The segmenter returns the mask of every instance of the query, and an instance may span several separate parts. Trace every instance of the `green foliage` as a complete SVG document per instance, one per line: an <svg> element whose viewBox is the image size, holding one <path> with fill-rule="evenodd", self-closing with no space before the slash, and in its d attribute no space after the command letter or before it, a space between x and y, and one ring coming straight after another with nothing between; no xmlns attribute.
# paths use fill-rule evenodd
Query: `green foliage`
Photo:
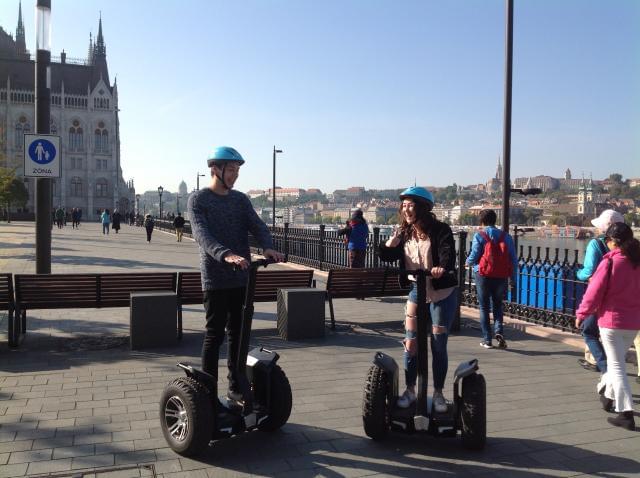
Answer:
<svg viewBox="0 0 640 478"><path fill-rule="evenodd" d="M618 184L622 184L623 175L617 173L613 173L609 175L609 180Z"/></svg>
<svg viewBox="0 0 640 478"><path fill-rule="evenodd" d="M469 226L479 225L479 217L476 215L467 213L465 214L460 215L458 222L461 225L471 225Z"/></svg>

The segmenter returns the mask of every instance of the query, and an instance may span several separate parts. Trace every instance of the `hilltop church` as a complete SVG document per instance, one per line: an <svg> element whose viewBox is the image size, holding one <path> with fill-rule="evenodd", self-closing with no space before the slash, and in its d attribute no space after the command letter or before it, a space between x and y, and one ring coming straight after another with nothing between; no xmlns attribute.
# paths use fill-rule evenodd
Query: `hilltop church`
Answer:
<svg viewBox="0 0 640 478"><path fill-rule="evenodd" d="M118 208L123 213L133 211L135 204L135 192L133 180L125 181L122 176L118 111L118 94L116 81L110 82L101 17L95 42L90 34L87 59L68 59L63 49L59 57L51 57L51 134L60 135L62 152L61 177L53 180L53 207L61 206L69 211L73 208L81 208L83 220L95 220L102 210ZM15 39L0 26L0 167L15 168L19 176L23 174L23 134L35 131L35 61L26 46L21 4L19 4ZM26 209L33 213L35 202L35 178L24 178L30 197Z"/></svg>

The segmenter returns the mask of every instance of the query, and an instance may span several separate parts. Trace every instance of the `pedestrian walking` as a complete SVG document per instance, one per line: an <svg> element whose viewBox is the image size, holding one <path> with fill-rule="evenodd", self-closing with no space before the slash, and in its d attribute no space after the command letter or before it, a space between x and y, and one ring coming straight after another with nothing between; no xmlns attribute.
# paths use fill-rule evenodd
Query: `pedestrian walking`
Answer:
<svg viewBox="0 0 640 478"><path fill-rule="evenodd" d="M447 403L442 391L444 386L448 367L448 356L447 347L448 335L457 307L457 276L454 272L456 261L455 245L451 228L446 224L437 220L432 211L434 203L432 194L423 187L411 187L400 193L401 205L399 211L401 223L395 230L390 239L380 246L380 259L387 262L400 261L400 268L404 270L424 269L431 272L432 277L427 279L426 294L432 319L431 342L434 393L433 398L434 410L439 413L447 412ZM404 350L404 357L406 389L397 402L398 407L407 408L416 400L417 362L417 321L422 318L417 318L417 287L415 278L409 277L408 281L403 280L403 285L411 284L406 306Z"/></svg>
<svg viewBox="0 0 640 478"><path fill-rule="evenodd" d="M174 218L173 223L176 232L177 242L182 242L183 232L185 221L180 212L178 212L176 217Z"/></svg>
<svg viewBox="0 0 640 478"><path fill-rule="evenodd" d="M369 235L369 228L364 218L362 209L357 209L353 211L350 221L347 222L346 227L338 230L338 236L346 235L349 257L349 268L364 268L365 264L367 244L367 240Z"/></svg>
<svg viewBox="0 0 640 478"><path fill-rule="evenodd" d="M213 377L217 384L219 349L224 341L226 328L228 335L227 359L229 387L228 396L234 400L242 400L238 384L237 358L245 290L250 262L249 233L254 237L262 249L265 257L281 262L285 257L273 249L272 237L266 225L258 216L246 195L233 189L241 167L245 161L235 149L228 147L218 147L207 163L211 171L211 182L209 187L192 193L187 201L193 236L199 247L206 322L206 329L202 351L202 369Z"/></svg>
<svg viewBox="0 0 640 478"><path fill-rule="evenodd" d="M155 224L154 220L151 214L146 214L143 225L145 228L147 236L147 242L150 243L152 234Z"/></svg>
<svg viewBox="0 0 640 478"><path fill-rule="evenodd" d="M113 214L112 217L112 228L115 232L117 235L119 231L121 226L122 215L119 213L118 209L115 209Z"/></svg>
<svg viewBox="0 0 640 478"><path fill-rule="evenodd" d="M621 222L616 222L607 229L605 239L608 250L593 275L576 314L577 321L582 321L591 315L597 315L600 334L607 359L607 371L602 377L597 386L603 408L608 411L614 408L618 415L607 419L610 424L631 430L635 428L633 405L633 397L626 371L626 353L640 329L640 242L634 238L632 228Z"/></svg>
<svg viewBox="0 0 640 478"><path fill-rule="evenodd" d="M64 224L65 213L64 209L60 206L56 209L55 214L55 218L57 226L59 229L63 228Z"/></svg>
<svg viewBox="0 0 640 478"><path fill-rule="evenodd" d="M79 219L80 217L78 208L73 208L72 211L72 228L74 228L74 229L79 227Z"/></svg>
<svg viewBox="0 0 640 478"><path fill-rule="evenodd" d="M100 218L102 225L102 230L103 234L109 234L109 230L111 219L110 213L108 209L104 209L103 213L101 214Z"/></svg>
<svg viewBox="0 0 640 478"><path fill-rule="evenodd" d="M588 243L585 253L584 266L576 272L577 279L583 281L589 281L605 254L609 252L606 243L605 231L612 225L617 222L624 222L623 215L613 209L609 209L602 212L599 217L595 218L591 222L597 229L598 236L593 239ZM596 314L593 314L581 322L582 335L585 342L585 357L578 360L581 366L587 370L598 371L603 374L607 372L607 360L605 351L600 339L600 334Z"/></svg>
<svg viewBox="0 0 640 478"><path fill-rule="evenodd" d="M515 285L518 268L518 261L513 240L510 235L496 227L497 216L494 210L487 209L480 212L480 220L481 230L474 234L470 253L465 263L472 267L475 281L480 312L480 322L482 334L482 341L479 345L484 348L493 348L492 338L496 339L498 348L507 348L503 326L503 303L510 278ZM494 326L492 334L490 326L490 312L493 313Z"/></svg>

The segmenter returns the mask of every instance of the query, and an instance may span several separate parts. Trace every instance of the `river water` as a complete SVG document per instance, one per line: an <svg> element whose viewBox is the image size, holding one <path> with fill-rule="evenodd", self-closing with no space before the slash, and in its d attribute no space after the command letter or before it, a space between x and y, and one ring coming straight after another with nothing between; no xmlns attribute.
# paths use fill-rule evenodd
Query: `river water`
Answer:
<svg viewBox="0 0 640 478"><path fill-rule="evenodd" d="M526 258L528 254L528 246L532 246L532 256L536 257L536 247L541 247L541 256L544 260L545 254L545 248L549 246L549 255L551 261L555 256L555 248L559 248L559 260L564 260L564 250L568 248L569 252L568 258L569 262L573 262L574 258L574 250L578 250L578 262L583 263L585 249L590 239L554 238L545 238L539 237L534 233L529 233L518 237L518 246L524 246L523 252Z"/></svg>

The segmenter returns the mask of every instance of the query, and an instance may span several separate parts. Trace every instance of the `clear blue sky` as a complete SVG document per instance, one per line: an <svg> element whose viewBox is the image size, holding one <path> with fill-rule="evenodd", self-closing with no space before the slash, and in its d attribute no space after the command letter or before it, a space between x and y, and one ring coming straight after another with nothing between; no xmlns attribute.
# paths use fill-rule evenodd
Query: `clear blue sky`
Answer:
<svg viewBox="0 0 640 478"><path fill-rule="evenodd" d="M236 187L240 190L271 187L273 144L285 151L278 156L277 185L284 187L320 188L325 191L357 185L369 188L398 188L414 183L439 186L483 182L493 175L502 147L504 56L504 0L413 1L341 0L215 0L52 0L52 43L54 56L64 49L70 57L86 57L89 31L95 35L101 10L111 79L117 75L121 115L122 163L125 179L134 178L138 193L162 185L173 192L182 178L193 189L197 171L206 172L206 157L216 145L234 145L247 160ZM615 171L626 177L640 177L640 2L633 0L515 0L512 167L512 177L546 174L561 177L568 166L577 178L583 173L600 179ZM8 32L15 32L18 0L1 0L0 23ZM28 48L34 50L33 1L23 1Z"/></svg>

